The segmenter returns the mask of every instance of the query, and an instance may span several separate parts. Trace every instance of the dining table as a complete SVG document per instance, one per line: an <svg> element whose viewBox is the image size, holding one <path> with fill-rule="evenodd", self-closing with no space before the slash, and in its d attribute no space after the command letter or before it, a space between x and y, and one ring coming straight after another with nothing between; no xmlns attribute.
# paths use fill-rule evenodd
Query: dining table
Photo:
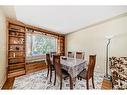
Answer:
<svg viewBox="0 0 127 95"><path fill-rule="evenodd" d="M79 59L67 57L66 56L62 56L60 57L60 61L62 68L62 69L66 70L70 75L72 79L72 85L71 83L72 86L72 90L74 85L75 85L75 81L77 76L81 71L85 69L87 65L87 61L83 59Z"/></svg>

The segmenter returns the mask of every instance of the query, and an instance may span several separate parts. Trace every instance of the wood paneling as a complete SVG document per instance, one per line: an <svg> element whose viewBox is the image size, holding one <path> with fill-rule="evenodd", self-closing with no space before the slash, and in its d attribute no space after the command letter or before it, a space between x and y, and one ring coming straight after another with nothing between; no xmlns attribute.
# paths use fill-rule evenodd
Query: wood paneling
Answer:
<svg viewBox="0 0 127 95"><path fill-rule="evenodd" d="M42 61L43 62L37 62L27 63L26 66L26 73L29 73L41 70L47 68L46 63Z"/></svg>

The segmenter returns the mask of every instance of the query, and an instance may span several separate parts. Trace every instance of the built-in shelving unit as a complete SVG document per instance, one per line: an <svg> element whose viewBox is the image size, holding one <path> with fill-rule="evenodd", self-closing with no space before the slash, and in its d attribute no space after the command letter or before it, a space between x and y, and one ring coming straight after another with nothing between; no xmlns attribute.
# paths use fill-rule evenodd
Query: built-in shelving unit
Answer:
<svg viewBox="0 0 127 95"><path fill-rule="evenodd" d="M7 74L8 78L13 77L19 76L22 75L26 73L25 66L25 27L23 26L18 25L11 23L8 22L8 70L7 68L8 73Z"/></svg>
<svg viewBox="0 0 127 95"><path fill-rule="evenodd" d="M57 45L58 43L58 47L57 50L58 48L58 53L62 54L60 55L65 55L65 36L59 36L57 42L58 40Z"/></svg>
<svg viewBox="0 0 127 95"><path fill-rule="evenodd" d="M7 54L8 67L7 70L7 76L8 78L15 77L26 74L27 73L43 69L44 68L46 68L46 63L44 62L33 62L30 64L26 64L26 53L25 55L26 51L26 37L25 39L26 35L27 29L31 29L32 30L41 32L47 35L49 35L53 36L57 38L57 52L61 54L61 55L65 55L65 36L62 34L56 33L52 31L50 31L36 27L31 25L25 24L21 22L16 20L8 19L7 22L7 47L8 45Z"/></svg>

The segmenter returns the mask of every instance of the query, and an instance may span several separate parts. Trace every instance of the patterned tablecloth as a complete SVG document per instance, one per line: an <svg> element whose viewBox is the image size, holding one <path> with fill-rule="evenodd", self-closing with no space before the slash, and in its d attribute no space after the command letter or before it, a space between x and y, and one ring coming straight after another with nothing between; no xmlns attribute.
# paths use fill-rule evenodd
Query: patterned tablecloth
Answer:
<svg viewBox="0 0 127 95"><path fill-rule="evenodd" d="M61 56L61 58L60 61L61 59L62 69L63 69L67 71L68 71L68 73L72 76L70 77L75 78L84 68L85 70L86 64L87 66L87 61L86 60L73 58L65 57L68 59L63 59Z"/></svg>

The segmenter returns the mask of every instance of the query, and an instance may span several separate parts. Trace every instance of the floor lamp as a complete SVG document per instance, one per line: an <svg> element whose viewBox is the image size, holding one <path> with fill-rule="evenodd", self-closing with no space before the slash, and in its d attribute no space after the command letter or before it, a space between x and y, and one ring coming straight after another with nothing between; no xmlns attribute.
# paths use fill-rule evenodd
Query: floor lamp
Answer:
<svg viewBox="0 0 127 95"><path fill-rule="evenodd" d="M108 42L106 46L106 72L105 70L106 73L104 77L106 79L110 80L111 78L108 73L109 63L108 65L109 61L109 45L112 37L111 36L109 37L105 37L108 38Z"/></svg>

